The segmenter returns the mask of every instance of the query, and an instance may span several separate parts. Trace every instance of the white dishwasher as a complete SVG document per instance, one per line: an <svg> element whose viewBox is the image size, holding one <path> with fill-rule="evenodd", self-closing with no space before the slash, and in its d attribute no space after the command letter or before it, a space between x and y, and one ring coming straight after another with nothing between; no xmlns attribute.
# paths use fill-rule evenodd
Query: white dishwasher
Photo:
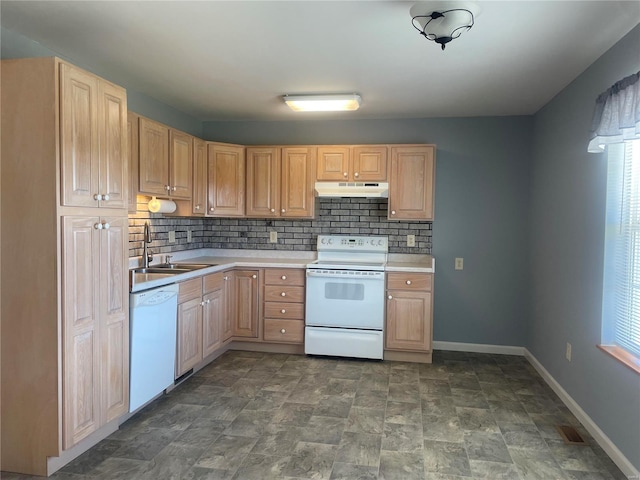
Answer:
<svg viewBox="0 0 640 480"><path fill-rule="evenodd" d="M130 401L129 412L133 412L155 397L174 382L177 326L177 303L179 287L177 283L140 292L130 293Z"/></svg>

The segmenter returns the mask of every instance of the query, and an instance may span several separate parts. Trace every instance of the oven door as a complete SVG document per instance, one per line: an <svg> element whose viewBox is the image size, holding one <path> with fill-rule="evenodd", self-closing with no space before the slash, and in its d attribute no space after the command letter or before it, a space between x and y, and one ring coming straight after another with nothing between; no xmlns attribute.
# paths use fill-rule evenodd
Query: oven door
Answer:
<svg viewBox="0 0 640 480"><path fill-rule="evenodd" d="M306 310L306 325L315 326L382 330L384 322L384 271L324 270L307 269Z"/></svg>

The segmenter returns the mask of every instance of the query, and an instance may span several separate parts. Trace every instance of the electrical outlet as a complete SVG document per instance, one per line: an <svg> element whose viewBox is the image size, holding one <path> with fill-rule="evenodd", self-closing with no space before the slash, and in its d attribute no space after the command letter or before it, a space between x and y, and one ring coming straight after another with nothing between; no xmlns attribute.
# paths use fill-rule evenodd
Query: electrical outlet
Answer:
<svg viewBox="0 0 640 480"><path fill-rule="evenodd" d="M193 242L193 235L191 234L191 230L187 230L187 243L189 243Z"/></svg>
<svg viewBox="0 0 640 480"><path fill-rule="evenodd" d="M407 246L410 247L415 247L415 235L409 234L411 235L407 235Z"/></svg>
<svg viewBox="0 0 640 480"><path fill-rule="evenodd" d="M269 241L271 243L277 243L277 231L272 231L270 232Z"/></svg>
<svg viewBox="0 0 640 480"><path fill-rule="evenodd" d="M463 270L464 266L464 260L462 257L458 257L456 258L455 259L455 264L454 266L455 270Z"/></svg>
<svg viewBox="0 0 640 480"><path fill-rule="evenodd" d="M572 347L570 343L568 341L566 344L566 354L565 354L567 361L571 362L572 352Z"/></svg>
<svg viewBox="0 0 640 480"><path fill-rule="evenodd" d="M175 231L169 231L168 234L169 239L169 243L175 243L176 240Z"/></svg>

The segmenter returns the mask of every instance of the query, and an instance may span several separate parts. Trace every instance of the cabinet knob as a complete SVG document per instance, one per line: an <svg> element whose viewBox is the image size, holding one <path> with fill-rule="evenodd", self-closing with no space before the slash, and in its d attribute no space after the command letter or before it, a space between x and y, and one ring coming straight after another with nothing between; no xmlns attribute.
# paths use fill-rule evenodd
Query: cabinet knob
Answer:
<svg viewBox="0 0 640 480"><path fill-rule="evenodd" d="M392 295L389 295L387 298L390 300L393 298Z"/></svg>
<svg viewBox="0 0 640 480"><path fill-rule="evenodd" d="M286 332L286 331L284 328L280 330L281 335L282 334L285 334Z"/></svg>
<svg viewBox="0 0 640 480"><path fill-rule="evenodd" d="M110 196L108 194L104 194L102 197L102 198L104 201L108 201L110 200Z"/></svg>
<svg viewBox="0 0 640 480"><path fill-rule="evenodd" d="M228 276L224 276L223 278L226 282L227 281L229 277Z"/></svg>
<svg viewBox="0 0 640 480"><path fill-rule="evenodd" d="M283 308L281 311L282 314L285 314L286 312L285 308L284 310Z"/></svg>
<svg viewBox="0 0 640 480"><path fill-rule="evenodd" d="M348 173L347 172L343 172L343 176L346 178L348 175Z"/></svg>
<svg viewBox="0 0 640 480"><path fill-rule="evenodd" d="M395 215L396 213L395 209L394 211L393 209L391 212L392 215Z"/></svg>
<svg viewBox="0 0 640 480"><path fill-rule="evenodd" d="M177 191L177 187L175 186L173 186L172 189L172 191Z"/></svg>
<svg viewBox="0 0 640 480"><path fill-rule="evenodd" d="M406 283L407 285L411 285L412 284L411 280L407 280Z"/></svg>
<svg viewBox="0 0 640 480"><path fill-rule="evenodd" d="M108 229L110 228L110 224L107 222L103 222L102 224L104 229Z"/></svg>
<svg viewBox="0 0 640 480"><path fill-rule="evenodd" d="M281 278L282 280L286 280L287 278L287 276L286 275L282 275Z"/></svg>
<svg viewBox="0 0 640 480"><path fill-rule="evenodd" d="M275 209L273 208L270 209L271 213L275 213Z"/></svg>
<svg viewBox="0 0 640 480"><path fill-rule="evenodd" d="M195 205L195 209L198 210L200 209L200 205Z"/></svg>
<svg viewBox="0 0 640 480"><path fill-rule="evenodd" d="M359 173L357 172L355 172L354 175L354 177L358 178L359 177Z"/></svg>
<svg viewBox="0 0 640 480"><path fill-rule="evenodd" d="M199 303L201 304L199 305L204 306L205 304L205 302L203 301Z"/></svg>
<svg viewBox="0 0 640 480"><path fill-rule="evenodd" d="M104 228L103 227L102 223L97 223L95 224L94 225L94 229L100 230Z"/></svg>
<svg viewBox="0 0 640 480"><path fill-rule="evenodd" d="M253 277L251 278L256 279L257 277L257 275L255 274L251 276Z"/></svg>
<svg viewBox="0 0 640 480"><path fill-rule="evenodd" d="M102 200L102 195L98 194L94 194L94 200L98 201Z"/></svg>
<svg viewBox="0 0 640 480"><path fill-rule="evenodd" d="M206 303L209 304L210 304L211 300L209 299L207 299Z"/></svg>
<svg viewBox="0 0 640 480"><path fill-rule="evenodd" d="M287 211L285 209L281 209L281 213L285 213Z"/></svg>
<svg viewBox="0 0 640 480"><path fill-rule="evenodd" d="M165 185L165 189L168 191L172 190L171 189L171 186L169 185Z"/></svg>
<svg viewBox="0 0 640 480"><path fill-rule="evenodd" d="M285 291L284 293L283 291L281 294L282 297L285 297L286 295Z"/></svg>
<svg viewBox="0 0 640 480"><path fill-rule="evenodd" d="M210 211L213 212L214 211L214 207L210 207Z"/></svg>

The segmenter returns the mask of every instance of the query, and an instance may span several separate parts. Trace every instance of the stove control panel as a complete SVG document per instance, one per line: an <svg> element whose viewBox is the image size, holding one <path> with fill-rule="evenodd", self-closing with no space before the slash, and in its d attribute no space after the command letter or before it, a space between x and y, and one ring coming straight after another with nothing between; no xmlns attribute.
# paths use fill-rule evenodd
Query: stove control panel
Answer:
<svg viewBox="0 0 640 480"><path fill-rule="evenodd" d="M339 251L352 251L375 252L387 252L388 248L388 237L384 236L352 236L330 235L319 235L317 241L317 247L318 251L328 250Z"/></svg>

